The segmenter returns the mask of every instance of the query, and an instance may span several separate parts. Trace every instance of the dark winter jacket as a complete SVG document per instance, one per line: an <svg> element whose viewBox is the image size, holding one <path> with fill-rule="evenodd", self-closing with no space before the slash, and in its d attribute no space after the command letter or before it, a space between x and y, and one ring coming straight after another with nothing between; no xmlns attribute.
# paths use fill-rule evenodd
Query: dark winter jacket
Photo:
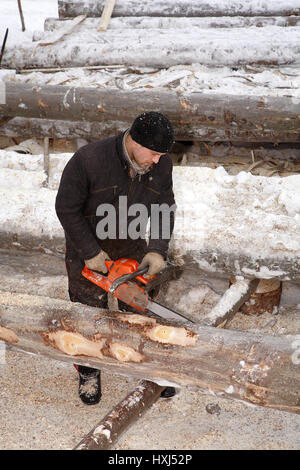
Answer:
<svg viewBox="0 0 300 470"><path fill-rule="evenodd" d="M168 155L161 157L158 163L153 165L152 169L144 175L138 175L133 179L129 178L128 164L123 153L122 142L124 134L120 135L89 144L79 149L69 161L63 172L56 200L56 209L57 215L65 231L67 248L72 257L77 257L82 260L92 258L98 254L101 248L108 253L112 259L114 255L110 248L114 244L119 246L128 244L134 246L137 242L133 240L119 240L118 225L116 232L117 240L99 240L96 233L97 224L104 216L97 216L96 212L99 205L105 203L113 204L116 208L118 220L119 196L128 196L128 206L137 203L145 204L150 214L152 204L166 204L170 207L175 204L172 186L172 161ZM160 238L158 239L150 239L146 252L152 251L160 253L166 258L169 240ZM171 234L174 226L174 214L171 214ZM137 216L128 218L128 223ZM129 253L122 254L129 257ZM132 258L134 253L130 253Z"/></svg>

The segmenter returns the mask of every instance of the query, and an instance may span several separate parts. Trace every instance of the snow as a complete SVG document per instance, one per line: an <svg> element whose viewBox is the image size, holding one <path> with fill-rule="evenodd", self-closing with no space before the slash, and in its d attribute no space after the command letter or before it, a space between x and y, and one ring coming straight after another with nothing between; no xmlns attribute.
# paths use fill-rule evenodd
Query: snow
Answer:
<svg viewBox="0 0 300 470"><path fill-rule="evenodd" d="M177 206L177 212L174 233L170 247L178 257L191 250L200 251L204 250L250 256L253 260L262 257L297 257L300 249L300 175L292 175L284 178L255 176L250 173L242 172L237 175L229 175L222 166L215 169L204 167L185 167L175 166L173 174L174 189ZM12 151L0 150L0 195L2 203L0 209L0 223L7 233L25 233L31 236L63 237L63 232L55 213L54 204L61 173L71 154L50 154L50 164L49 187L44 187L46 176L42 169L43 155L32 156L19 154ZM261 267L261 273L267 278L275 274L266 267Z"/></svg>
<svg viewBox="0 0 300 470"><path fill-rule="evenodd" d="M170 248L179 256L190 250L232 253L249 256L254 259L261 257L297 256L300 248L300 178L297 174L283 178L254 176L250 173L242 172L235 176L230 175L221 167L214 169L203 167L174 167L174 189L178 208L174 233ZM18 74L14 71L1 70L1 77L8 80L36 83L100 87L129 90L168 87L179 93L189 92L222 93L239 95L252 94L258 96L291 96L298 104L300 93L300 75L297 68L283 66L275 68L254 68L250 66L234 70L229 66L217 68L198 63L187 65L178 65L160 70L144 67L133 70L120 66L95 71L78 69L53 73L33 73ZM11 151L0 151L0 193L1 197L0 218L1 225L7 233L23 233L33 236L63 237L63 232L54 210L54 203L61 172L71 154L50 155L50 170L48 187L43 169L43 155L24 156ZM9 27L7 50L19 51L21 45L31 47L33 33L37 30L43 31L45 17L58 17L57 0L47 0L42 3L37 0L22 0L26 29L23 34L16 2L2 0L0 35L4 36L5 30ZM293 27L266 26L262 28L248 28L242 39L256 44L261 55L267 37L278 54L277 44L288 54L289 44L297 44L298 29ZM263 9L270 12L274 6L280 8L295 7L296 2L263 2L254 0L250 3L230 1L230 7ZM226 41L228 30L219 28L202 29L199 37L209 33L212 40L224 41L224 48L231 46ZM239 49L241 28L230 28L233 48L231 52L235 58ZM67 55L69 46L73 47L76 41L70 34L69 39L56 47ZM183 43L197 34L193 27L186 36L186 29L180 30ZM264 266L259 269L268 278L275 273ZM209 2L211 6L220 7L229 6L228 2ZM151 42L155 30L147 29L147 40ZM128 29L126 38L137 34ZM168 28L160 33L163 39L168 32ZM116 28L115 37L121 36ZM86 38L82 32L81 42Z"/></svg>
<svg viewBox="0 0 300 470"><path fill-rule="evenodd" d="M39 0L22 0L21 3L24 17L25 27L25 32L22 32L22 28L17 1L13 0L1 0L0 40L1 44L7 27L9 30L6 46L7 48L14 47L18 44L31 44L33 32L37 29L42 30L44 29L44 21L46 17L58 17L58 4L57 0L43 0L42 2Z"/></svg>

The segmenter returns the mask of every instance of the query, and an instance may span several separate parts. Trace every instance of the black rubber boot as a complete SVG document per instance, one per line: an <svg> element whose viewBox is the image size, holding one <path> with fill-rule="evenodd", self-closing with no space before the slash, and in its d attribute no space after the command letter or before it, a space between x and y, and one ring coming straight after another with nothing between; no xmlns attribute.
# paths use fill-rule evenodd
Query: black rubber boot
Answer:
<svg viewBox="0 0 300 470"><path fill-rule="evenodd" d="M79 375L79 396L83 402L87 405L94 405L100 402L101 396L101 387L100 370L78 365L77 368Z"/></svg>
<svg viewBox="0 0 300 470"><path fill-rule="evenodd" d="M173 397L176 393L176 391L174 387L166 387L161 393L161 397L164 398L169 398Z"/></svg>

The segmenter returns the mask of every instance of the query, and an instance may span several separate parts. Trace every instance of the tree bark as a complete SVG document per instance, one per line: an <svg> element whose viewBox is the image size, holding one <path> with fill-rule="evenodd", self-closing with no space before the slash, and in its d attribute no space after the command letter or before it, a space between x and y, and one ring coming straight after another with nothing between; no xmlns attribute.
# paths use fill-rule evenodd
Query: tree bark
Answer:
<svg viewBox="0 0 300 470"><path fill-rule="evenodd" d="M123 432L128 429L130 425L140 417L159 397L164 388L152 382L142 380L135 389L130 393L103 418L79 443L73 450L105 450L110 448L118 439Z"/></svg>
<svg viewBox="0 0 300 470"><path fill-rule="evenodd" d="M218 4L212 0L202 0L198 1L182 0L167 1L159 0L145 0L141 2L138 0L117 0L112 16L173 16L177 17L184 16L190 17L215 16L256 16L260 15L267 16L282 16L299 15L300 1L286 1L284 5L276 0L270 0L261 7L258 2L252 0L247 2L243 2L236 0L232 0L225 5L224 3ZM93 1L95 0L58 0L58 9L60 18L77 16L81 14L86 14L92 17L100 17L106 0Z"/></svg>
<svg viewBox="0 0 300 470"><path fill-rule="evenodd" d="M297 336L268 337L262 334L246 333L196 325L191 323L179 324L172 323L165 324L160 320L144 316L118 312L108 312L78 304L46 298L15 294L1 293L0 298L0 339L9 343L18 349L48 356L54 359L73 363L76 357L76 363L113 372L130 375L155 382L162 386L179 386L195 388L205 393L211 393L263 406L296 413L300 412L299 390L300 380Z"/></svg>
<svg viewBox="0 0 300 470"><path fill-rule="evenodd" d="M265 99L261 97L207 94L203 93L179 94L172 91L143 90L133 91L115 91L104 89L39 85L6 82L6 104L0 105L0 113L5 116L12 116L92 122L111 121L131 121L139 114L150 109L154 111L163 111L175 127L176 139L205 140L213 141L222 140L252 141L293 142L299 141L300 116L299 111L300 100L295 98L281 97L269 97Z"/></svg>

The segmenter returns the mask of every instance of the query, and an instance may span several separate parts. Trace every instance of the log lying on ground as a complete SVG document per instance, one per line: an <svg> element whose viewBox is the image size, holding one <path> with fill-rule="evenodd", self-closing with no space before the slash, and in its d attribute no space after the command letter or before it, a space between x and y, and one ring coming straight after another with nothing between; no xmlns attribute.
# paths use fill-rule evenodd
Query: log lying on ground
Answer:
<svg viewBox="0 0 300 470"><path fill-rule="evenodd" d="M149 29L145 35L144 30L138 29L126 30L109 29L105 32L100 32L88 30L84 33L74 33L67 36L58 43L47 47L40 47L34 43L21 44L17 47L8 47L3 58L2 65L7 68L21 69L23 68L68 66L105 65L119 65L166 68L178 65L190 65L199 63L213 67L262 64L270 66L279 65L298 65L300 48L300 29L296 27L283 28L276 26L266 28L244 28L242 35L240 28L209 28L205 29L195 28L163 30L159 29Z"/></svg>
<svg viewBox="0 0 300 470"><path fill-rule="evenodd" d="M104 450L109 449L125 430L149 408L159 397L164 388L152 382L142 380L135 389L130 393L99 422L79 443L73 450Z"/></svg>
<svg viewBox="0 0 300 470"><path fill-rule="evenodd" d="M176 138L180 140L182 135L192 140L195 136L204 140L233 140L237 139L252 141L294 142L299 140L299 127L300 117L299 112L300 100L295 98L281 97L260 97L197 93L185 93L179 94L173 91L151 90L120 91L107 89L38 85L6 82L6 104L0 105L0 114L7 117L11 116L92 122L133 120L138 114L150 109L154 111L164 111L175 127ZM221 133L222 139L218 138Z"/></svg>
<svg viewBox="0 0 300 470"><path fill-rule="evenodd" d="M280 16L299 15L300 2L291 0L283 2L278 2L278 0L270 0L267 2L259 2L252 0L245 2L234 0L224 3L215 2L215 0L202 0L198 1L184 0L165 1L163 0L145 0L141 3L140 0L117 0L112 16L173 16L177 17L184 16L190 17L199 16L255 16L259 15L270 16ZM58 9L60 18L77 16L81 14L86 14L91 17L100 17L105 4L105 0L58 0Z"/></svg>
<svg viewBox="0 0 300 470"><path fill-rule="evenodd" d="M51 358L142 378L164 385L192 387L206 393L213 393L258 405L296 413L300 413L299 396L300 379L296 348L297 336L268 337L260 334L253 334L201 326L189 323L181 324L164 324L159 320L141 315L118 312L107 312L77 304L47 298L5 293L0 294L0 338L20 350L46 355Z"/></svg>
<svg viewBox="0 0 300 470"><path fill-rule="evenodd" d="M143 29L176 29L203 28L232 28L236 27L241 28L252 26L260 27L271 26L279 26L281 27L296 26L300 25L300 17L296 16L268 17L261 16L257 17L200 17L183 17L179 18L173 17L128 17L121 17L111 18L108 29ZM69 24L72 25L72 19L66 19L46 18L44 25L44 32L35 31L33 40L39 40L45 37L48 31L57 31L66 28ZM99 18L86 18L83 23L76 26L76 33L82 32L86 30L95 32L99 22Z"/></svg>
<svg viewBox="0 0 300 470"><path fill-rule="evenodd" d="M7 117L4 124L0 125L0 136L31 138L41 138L46 137L62 139L72 139L81 138L93 141L112 136L124 131L124 130L130 128L131 122L121 121L88 122L79 121L57 120L53 120L38 118Z"/></svg>

